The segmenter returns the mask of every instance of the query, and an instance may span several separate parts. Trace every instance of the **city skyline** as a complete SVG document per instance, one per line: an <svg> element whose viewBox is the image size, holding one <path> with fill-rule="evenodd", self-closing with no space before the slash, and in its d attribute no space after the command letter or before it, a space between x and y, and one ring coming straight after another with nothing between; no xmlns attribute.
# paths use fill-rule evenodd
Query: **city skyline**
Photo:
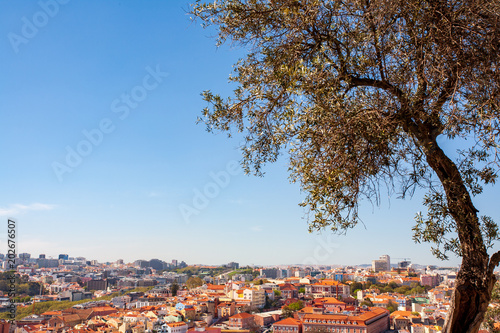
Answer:
<svg viewBox="0 0 500 333"><path fill-rule="evenodd" d="M308 234L304 210L297 205L305 198L298 185L289 183L286 151L275 164L265 165L265 177L246 176L238 165L242 137L235 133L232 138L207 133L203 124L195 124L205 105L200 94L208 89L228 97L235 87L227 82L233 65L245 52L243 48L227 45L216 49L213 30L204 30L187 15L188 1L138 3L43 0L39 2L0 2L2 49L0 67L4 78L1 91L3 127L0 136L0 149L5 157L0 169L0 219L14 218L18 223L18 252L37 253L73 253L100 261L132 260L168 257L186 261L211 264L235 261L245 264L367 264L380 255L412 258L412 262L445 266L458 266L460 259L452 255L447 263L432 257L429 244L413 244L411 231L415 214L424 210L421 204L424 193L417 191L413 199L401 200L382 189L379 206L361 202L360 215L363 222L344 236L333 235L328 231ZM474 199L478 210L498 222L500 217L496 202L498 187L486 187L484 194ZM6 226L0 232L0 253L6 253ZM457 148L442 140L445 150ZM491 252L500 249L497 243Z"/></svg>
<svg viewBox="0 0 500 333"><path fill-rule="evenodd" d="M17 257L23 260L27 260L32 263L39 259L61 260L79 262L83 260L88 263L94 261L100 264L114 264L133 265L141 261L149 261L158 260L171 265L175 267L182 263L188 266L227 266L229 263L214 263L188 263L181 259L167 259L158 257L146 258L136 258L128 261L121 258L114 260L107 260L99 261L91 257L87 257L80 255L71 255L67 253L63 254L50 254L44 253L36 254L23 252L17 254ZM386 260L387 254L383 254L378 257L370 258L366 258L366 262L346 264L328 263L316 263L313 261L309 261L301 263L281 263L265 265L262 265L258 263L242 263L241 266L239 261L230 261L229 264L237 263L240 267L316 267L346 267L350 266L354 267L359 266L372 266L373 261L380 261L380 259ZM410 258L400 257L396 257L389 260L390 267L397 267L400 262L403 262L420 266L425 266L427 265L441 267L455 267L446 265L446 261L441 265L434 265L423 263L412 262Z"/></svg>

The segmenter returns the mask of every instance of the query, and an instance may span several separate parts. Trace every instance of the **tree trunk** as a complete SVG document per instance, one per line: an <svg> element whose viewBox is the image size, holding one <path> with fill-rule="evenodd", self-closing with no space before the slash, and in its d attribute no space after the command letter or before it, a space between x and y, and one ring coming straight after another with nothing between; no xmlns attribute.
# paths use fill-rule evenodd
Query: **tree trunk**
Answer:
<svg viewBox="0 0 500 333"><path fill-rule="evenodd" d="M462 257L462 264L458 273L449 311L442 333L469 332L478 332L487 310L496 279L493 273L494 269L498 264L500 257L500 253L495 253L490 260L481 231L477 211L472 202L470 195L459 171L454 163L442 150L438 145L434 133L435 126L424 123L409 123L407 127L416 139L424 153L427 161L438 177L446 194L448 211L455 221Z"/></svg>
<svg viewBox="0 0 500 333"><path fill-rule="evenodd" d="M468 272L471 265L465 261L474 261L474 258L468 259L464 258L462 262L462 266L457 277L455 288L452 295L450 310L442 333L468 332L473 333L477 333L483 320L491 297L491 293L496 280L495 276L490 272L488 268L482 274L477 276L473 276ZM477 262L482 262L478 257L473 265L477 266Z"/></svg>

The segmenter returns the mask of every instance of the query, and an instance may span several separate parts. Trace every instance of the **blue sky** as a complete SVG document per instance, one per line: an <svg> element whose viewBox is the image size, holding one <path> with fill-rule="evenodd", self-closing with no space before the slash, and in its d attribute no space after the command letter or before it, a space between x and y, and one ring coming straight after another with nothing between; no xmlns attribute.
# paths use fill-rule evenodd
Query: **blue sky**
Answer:
<svg viewBox="0 0 500 333"><path fill-rule="evenodd" d="M0 2L0 70L0 111L1 115L0 148L3 157L0 166L0 219L15 218L18 222L18 251L57 257L61 253L105 261L146 259L183 260L189 263L222 264L232 261L260 265L303 263L332 264L365 264L385 253L393 257L407 257L420 264L457 265L457 258L444 263L432 257L427 244L414 245L410 237L414 214L421 209L419 196L411 200L383 199L381 207L361 206L364 223L344 236L333 236L326 232L309 235L303 209L297 205L304 197L297 185L288 183L286 158L266 167L266 177L247 176L234 166L240 159L239 136L229 139L225 134L211 135L196 120L205 104L199 93L208 89L226 96L232 91L227 79L236 60L244 55L244 50L227 46L216 49L213 30L203 30L198 22L190 22L187 1L78 1L72 0L4 1ZM499 190L492 189L476 203L481 212L499 218L495 200ZM6 253L6 222L4 231L0 229L0 253Z"/></svg>

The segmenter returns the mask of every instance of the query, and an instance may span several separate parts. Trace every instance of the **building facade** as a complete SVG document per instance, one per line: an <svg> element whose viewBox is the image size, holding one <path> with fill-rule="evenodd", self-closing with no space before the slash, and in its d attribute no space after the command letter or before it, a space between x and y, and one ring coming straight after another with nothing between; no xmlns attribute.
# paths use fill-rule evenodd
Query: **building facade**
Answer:
<svg viewBox="0 0 500 333"><path fill-rule="evenodd" d="M369 311L357 313L347 314L307 314L303 317L302 324L304 333L320 331L336 333L338 332L361 333L380 333L389 329L389 311L383 309L371 308Z"/></svg>

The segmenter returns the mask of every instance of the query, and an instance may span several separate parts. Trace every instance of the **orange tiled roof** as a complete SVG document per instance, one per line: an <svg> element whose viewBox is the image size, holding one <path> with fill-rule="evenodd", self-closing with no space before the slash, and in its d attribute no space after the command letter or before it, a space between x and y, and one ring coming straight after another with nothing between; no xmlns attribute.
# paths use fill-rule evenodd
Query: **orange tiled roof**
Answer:
<svg viewBox="0 0 500 333"><path fill-rule="evenodd" d="M212 290L225 290L225 285L219 285L207 284L207 289Z"/></svg>
<svg viewBox="0 0 500 333"><path fill-rule="evenodd" d="M359 315L332 314L307 314L303 317L304 321L308 319L317 320L342 320L346 321L356 322L360 325L365 324L366 321L378 316L384 313L388 313L388 311L380 308L372 307L369 312L366 312Z"/></svg>
<svg viewBox="0 0 500 333"><path fill-rule="evenodd" d="M343 302L334 297L325 297L323 298L319 298L314 300L315 303L334 304L345 304L345 302Z"/></svg>
<svg viewBox="0 0 500 333"><path fill-rule="evenodd" d="M299 325L302 323L298 320L293 318L288 318L284 319L273 324L276 325Z"/></svg>
<svg viewBox="0 0 500 333"><path fill-rule="evenodd" d="M328 279L324 279L326 280L322 280L312 285L335 285L335 286L339 285L343 285L342 283L336 280Z"/></svg>
<svg viewBox="0 0 500 333"><path fill-rule="evenodd" d="M243 319L252 317L254 316L245 312L242 313L239 313L232 316L229 318Z"/></svg>
<svg viewBox="0 0 500 333"><path fill-rule="evenodd" d="M176 322L174 323L169 323L165 324L168 325L170 327L177 327L186 326L188 325L184 322Z"/></svg>

